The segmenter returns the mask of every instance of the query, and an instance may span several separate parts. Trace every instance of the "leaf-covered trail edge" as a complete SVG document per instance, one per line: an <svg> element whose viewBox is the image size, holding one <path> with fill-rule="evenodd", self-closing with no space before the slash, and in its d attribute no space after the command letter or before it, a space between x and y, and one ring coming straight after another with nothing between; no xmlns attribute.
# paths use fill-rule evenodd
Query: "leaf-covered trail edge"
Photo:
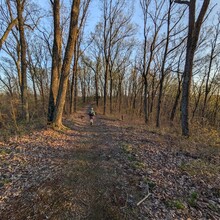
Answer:
<svg viewBox="0 0 220 220"><path fill-rule="evenodd" d="M13 139L8 143L0 143L0 219L108 219L220 219L220 173L219 150L212 154L201 154L196 151L188 151L180 149L178 140L174 140L170 137L147 131L144 125L135 126L130 123L98 115L93 126L90 127L86 108L74 116L73 120L66 123L71 129L61 132L49 129L34 132L28 136L24 136L18 139ZM138 206L136 204L150 193L150 196Z"/></svg>

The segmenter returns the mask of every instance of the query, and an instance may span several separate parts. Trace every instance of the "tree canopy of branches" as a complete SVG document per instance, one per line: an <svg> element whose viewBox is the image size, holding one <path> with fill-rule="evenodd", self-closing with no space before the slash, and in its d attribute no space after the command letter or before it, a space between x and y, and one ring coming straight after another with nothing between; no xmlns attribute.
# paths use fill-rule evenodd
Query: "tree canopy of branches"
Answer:
<svg viewBox="0 0 220 220"><path fill-rule="evenodd" d="M142 119L147 126L163 127L169 125L175 125L181 129L184 136L190 136L190 124L198 123L219 127L220 113L220 17L218 9L210 0L197 1L193 0L140 0L136 2L124 0L102 0L98 1L84 0L75 0L69 1L52 0L42 3L29 0L4 0L0 6L0 118L5 118L4 126L10 123L18 130L22 121L30 122L43 117L44 122L58 128L62 128L62 116L74 113L85 103L95 104L100 113L116 115L121 118L127 117L129 120Z"/></svg>

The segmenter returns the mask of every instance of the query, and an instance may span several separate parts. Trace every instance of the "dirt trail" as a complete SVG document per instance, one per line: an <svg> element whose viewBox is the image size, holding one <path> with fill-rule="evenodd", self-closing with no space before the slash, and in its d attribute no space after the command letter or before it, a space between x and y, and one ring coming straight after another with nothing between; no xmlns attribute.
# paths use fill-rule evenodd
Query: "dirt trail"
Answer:
<svg viewBox="0 0 220 220"><path fill-rule="evenodd" d="M219 186L220 176L220 167L219 152L213 150L213 155L201 155L192 151L188 152L180 150L176 141L169 136L149 132L146 127L141 125L135 126L125 122L101 116L95 118L94 125L90 127L86 107L81 112L77 113L72 120L67 121L68 130L60 132L49 129L34 132L28 136L24 136L7 144L0 143L0 220L22 220L26 219L37 220L47 219L74 220L119 220L156 219L160 220L185 219L220 219L220 190ZM149 196L140 206L136 204L149 194Z"/></svg>
<svg viewBox="0 0 220 220"><path fill-rule="evenodd" d="M47 154L51 154L50 160L55 161L57 167L61 168L50 178L46 178L44 182L37 185L39 186L33 186L23 191L16 197L7 202L11 202L1 212L1 219L74 219L118 219L117 214L115 210L111 210L110 203L108 196L108 191L114 183L114 178L116 177L114 169L111 165L110 159L117 150L114 148L115 144L111 135L117 131L104 123L105 121L96 116L94 125L90 127L88 118L86 114L87 109L85 108L75 116L76 119L74 123L70 122L67 124L72 128L62 134L68 136L68 140L69 147L63 146L63 152L56 153L53 148L48 148ZM59 157L58 162L56 157ZM51 172L56 172L52 170Z"/></svg>

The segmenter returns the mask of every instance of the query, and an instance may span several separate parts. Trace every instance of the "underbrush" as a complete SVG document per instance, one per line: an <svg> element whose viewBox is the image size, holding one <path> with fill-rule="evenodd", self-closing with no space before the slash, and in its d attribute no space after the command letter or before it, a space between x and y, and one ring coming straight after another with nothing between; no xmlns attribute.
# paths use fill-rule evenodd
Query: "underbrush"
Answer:
<svg viewBox="0 0 220 220"><path fill-rule="evenodd" d="M1 127L0 140L1 141L9 141L11 137L16 137L21 136L27 134L29 134L35 130L41 129L45 127L46 127L46 118L44 117L40 117L38 118L34 118L30 120L31 121L27 123L26 121L21 120L17 122L16 127L12 121L5 122L3 127Z"/></svg>

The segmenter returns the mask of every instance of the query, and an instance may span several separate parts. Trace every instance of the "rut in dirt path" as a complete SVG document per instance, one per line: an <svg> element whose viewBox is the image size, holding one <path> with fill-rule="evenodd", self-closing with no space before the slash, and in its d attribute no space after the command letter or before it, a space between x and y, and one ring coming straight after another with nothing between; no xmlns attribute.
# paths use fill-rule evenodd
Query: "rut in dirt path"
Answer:
<svg viewBox="0 0 220 220"><path fill-rule="evenodd" d="M1 215L1 219L75 219L73 220L82 219L119 219L118 214L111 208L111 198L109 198L109 194L114 183L116 176L114 167L109 159L113 157L117 149L113 147L115 144L112 138L112 133L117 133L117 131L104 123L105 121L96 116L94 125L90 127L88 118L85 116L86 108L76 116L77 119L74 124L70 124L72 130L63 133L68 137L69 149L58 155L54 156L59 163L60 170L52 179L48 178L38 186L34 186L22 192L18 197L11 200L10 205Z"/></svg>

